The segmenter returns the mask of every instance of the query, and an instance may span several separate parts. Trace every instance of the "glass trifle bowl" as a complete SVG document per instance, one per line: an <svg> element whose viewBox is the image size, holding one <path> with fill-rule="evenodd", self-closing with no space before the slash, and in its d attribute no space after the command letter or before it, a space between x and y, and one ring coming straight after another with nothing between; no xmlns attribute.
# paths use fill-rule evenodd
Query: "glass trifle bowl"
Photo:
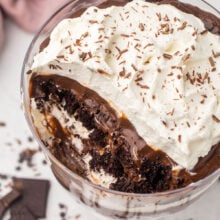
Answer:
<svg viewBox="0 0 220 220"><path fill-rule="evenodd" d="M34 60L35 55L44 50L48 46L50 33L59 22L66 18L74 18L80 16L85 10L91 6L99 6L104 4L108 1L102 0L86 1L79 1L75 0L69 2L57 11L43 26L34 38L27 52L23 65L21 83L21 91L26 120L35 138L43 150L48 161L55 176L62 185L73 194L75 199L85 204L101 216L104 216L111 219L144 219L160 217L165 215L171 213L181 210L195 200L213 184L217 180L220 175L220 169L215 168L214 170L204 177L183 187L155 192L147 193L122 192L117 190L107 188L88 180L81 173L82 168L79 161L73 157L73 161L71 162L72 170L66 166L52 153L49 145L42 138L42 131L39 131L34 120L31 110L31 102L30 91L32 88L30 81L33 74L30 70L31 70ZM182 1L182 2L191 4L210 12L219 17L220 15L218 11L203 0L196 0L192 2L188 0ZM126 0L119 0L111 2L121 4ZM170 59L166 55L165 59ZM215 121L220 120L215 117ZM218 149L213 150L218 153ZM134 71L137 67L133 67ZM219 55L214 53L215 56ZM211 64L213 64L211 59Z"/></svg>

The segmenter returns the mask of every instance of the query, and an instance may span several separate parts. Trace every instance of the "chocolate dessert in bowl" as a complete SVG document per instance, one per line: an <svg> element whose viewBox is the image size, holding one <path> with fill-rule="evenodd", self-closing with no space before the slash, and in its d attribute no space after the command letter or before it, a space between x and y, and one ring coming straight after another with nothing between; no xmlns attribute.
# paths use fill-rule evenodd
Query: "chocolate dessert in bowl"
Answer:
<svg viewBox="0 0 220 220"><path fill-rule="evenodd" d="M25 113L29 126L48 158L53 172L62 185L68 189L79 200L103 215L112 218L145 218L152 216L158 216L181 209L192 202L216 181L220 173L220 25L219 12L203 1L198 0L189 5L187 1L166 0L150 2L141 0L130 1L126 0L114 1L97 0L97 1L71 1L53 15L34 38L25 58L22 76L22 91Z"/></svg>

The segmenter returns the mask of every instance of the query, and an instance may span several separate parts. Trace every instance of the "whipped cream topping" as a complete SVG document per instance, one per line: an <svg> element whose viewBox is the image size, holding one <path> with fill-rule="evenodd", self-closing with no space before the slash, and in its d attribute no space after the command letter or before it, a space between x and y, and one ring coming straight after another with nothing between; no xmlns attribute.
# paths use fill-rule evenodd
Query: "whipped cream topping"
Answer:
<svg viewBox="0 0 220 220"><path fill-rule="evenodd" d="M197 162L199 157L203 157L208 153L212 146L220 141L220 37L205 30L204 23L193 15L184 13L170 5L158 5L140 0L135 0L122 7L113 6L105 9L93 7L88 8L80 17L72 19L66 19L60 22L51 33L49 45L41 52L35 56L31 71L43 74L60 74L76 80L83 85L95 91L109 102L119 115L125 115L132 123L139 134L152 148L162 150L181 166L191 170Z"/></svg>

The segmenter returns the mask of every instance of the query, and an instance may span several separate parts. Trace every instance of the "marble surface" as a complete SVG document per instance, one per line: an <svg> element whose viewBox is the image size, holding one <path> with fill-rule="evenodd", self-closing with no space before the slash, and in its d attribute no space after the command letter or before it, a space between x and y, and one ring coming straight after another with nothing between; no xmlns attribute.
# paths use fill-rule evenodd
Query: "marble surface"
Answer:
<svg viewBox="0 0 220 220"><path fill-rule="evenodd" d="M4 46L0 52L0 98L1 102L0 107L0 122L5 122L6 126L0 126L0 174L6 174L14 176L23 177L42 178L49 179L51 183L51 187L48 202L47 215L46 220L73 219L78 219L85 220L89 219L93 220L98 219L91 214L86 207L76 203L72 197L56 180L52 174L48 165L43 164L44 156L41 152L36 153L33 159L34 167L30 167L25 163L18 164L19 154L26 148L37 149L38 145L34 142L30 142L31 135L23 115L21 107L20 92L20 77L22 64L26 50L33 36L21 30L10 20L6 20L5 24L6 38ZM220 219L220 181L218 181L199 199L183 211L168 217L169 220L216 220ZM65 219L60 217L62 211L59 206L60 203L65 204L67 208ZM208 2L215 6L220 11L220 1L210 0ZM0 179L0 190L3 186L3 182ZM4 219L9 219L9 215L8 212Z"/></svg>

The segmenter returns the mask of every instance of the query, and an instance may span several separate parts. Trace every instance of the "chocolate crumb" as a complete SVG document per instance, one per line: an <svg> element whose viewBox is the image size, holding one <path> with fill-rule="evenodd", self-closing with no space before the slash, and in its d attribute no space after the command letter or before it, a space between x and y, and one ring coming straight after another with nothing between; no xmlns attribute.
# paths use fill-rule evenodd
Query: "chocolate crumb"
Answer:
<svg viewBox="0 0 220 220"><path fill-rule="evenodd" d="M32 70L29 70L25 73L28 75L30 75L32 72Z"/></svg>
<svg viewBox="0 0 220 220"><path fill-rule="evenodd" d="M8 176L4 174L0 174L0 178L1 180L5 180L8 179Z"/></svg>
<svg viewBox="0 0 220 220"><path fill-rule="evenodd" d="M66 208L66 205L62 203L57 204L60 206L58 207L62 209Z"/></svg>
<svg viewBox="0 0 220 220"><path fill-rule="evenodd" d="M5 127L6 125L6 123L4 122L0 122L0 127Z"/></svg>
<svg viewBox="0 0 220 220"><path fill-rule="evenodd" d="M65 218L66 214L66 212L60 212L60 217Z"/></svg>
<svg viewBox="0 0 220 220"><path fill-rule="evenodd" d="M20 166L16 166L15 169L16 171L20 171L21 169L21 167Z"/></svg>
<svg viewBox="0 0 220 220"><path fill-rule="evenodd" d="M19 154L19 158L18 162L21 163L25 162L26 161L28 166L31 167L33 167L33 163L32 161L33 157L37 152L37 150L28 149L28 148L24 150Z"/></svg>
<svg viewBox="0 0 220 220"><path fill-rule="evenodd" d="M75 220L77 220L81 218L81 215L79 214L75 216Z"/></svg>
<svg viewBox="0 0 220 220"><path fill-rule="evenodd" d="M43 160L42 163L43 165L47 165L47 161L45 160Z"/></svg>
<svg viewBox="0 0 220 220"><path fill-rule="evenodd" d="M16 138L15 140L18 145L22 145L22 141L20 139Z"/></svg>
<svg viewBox="0 0 220 220"><path fill-rule="evenodd" d="M28 142L33 142L33 140L34 142L33 137L29 136L28 138Z"/></svg>

